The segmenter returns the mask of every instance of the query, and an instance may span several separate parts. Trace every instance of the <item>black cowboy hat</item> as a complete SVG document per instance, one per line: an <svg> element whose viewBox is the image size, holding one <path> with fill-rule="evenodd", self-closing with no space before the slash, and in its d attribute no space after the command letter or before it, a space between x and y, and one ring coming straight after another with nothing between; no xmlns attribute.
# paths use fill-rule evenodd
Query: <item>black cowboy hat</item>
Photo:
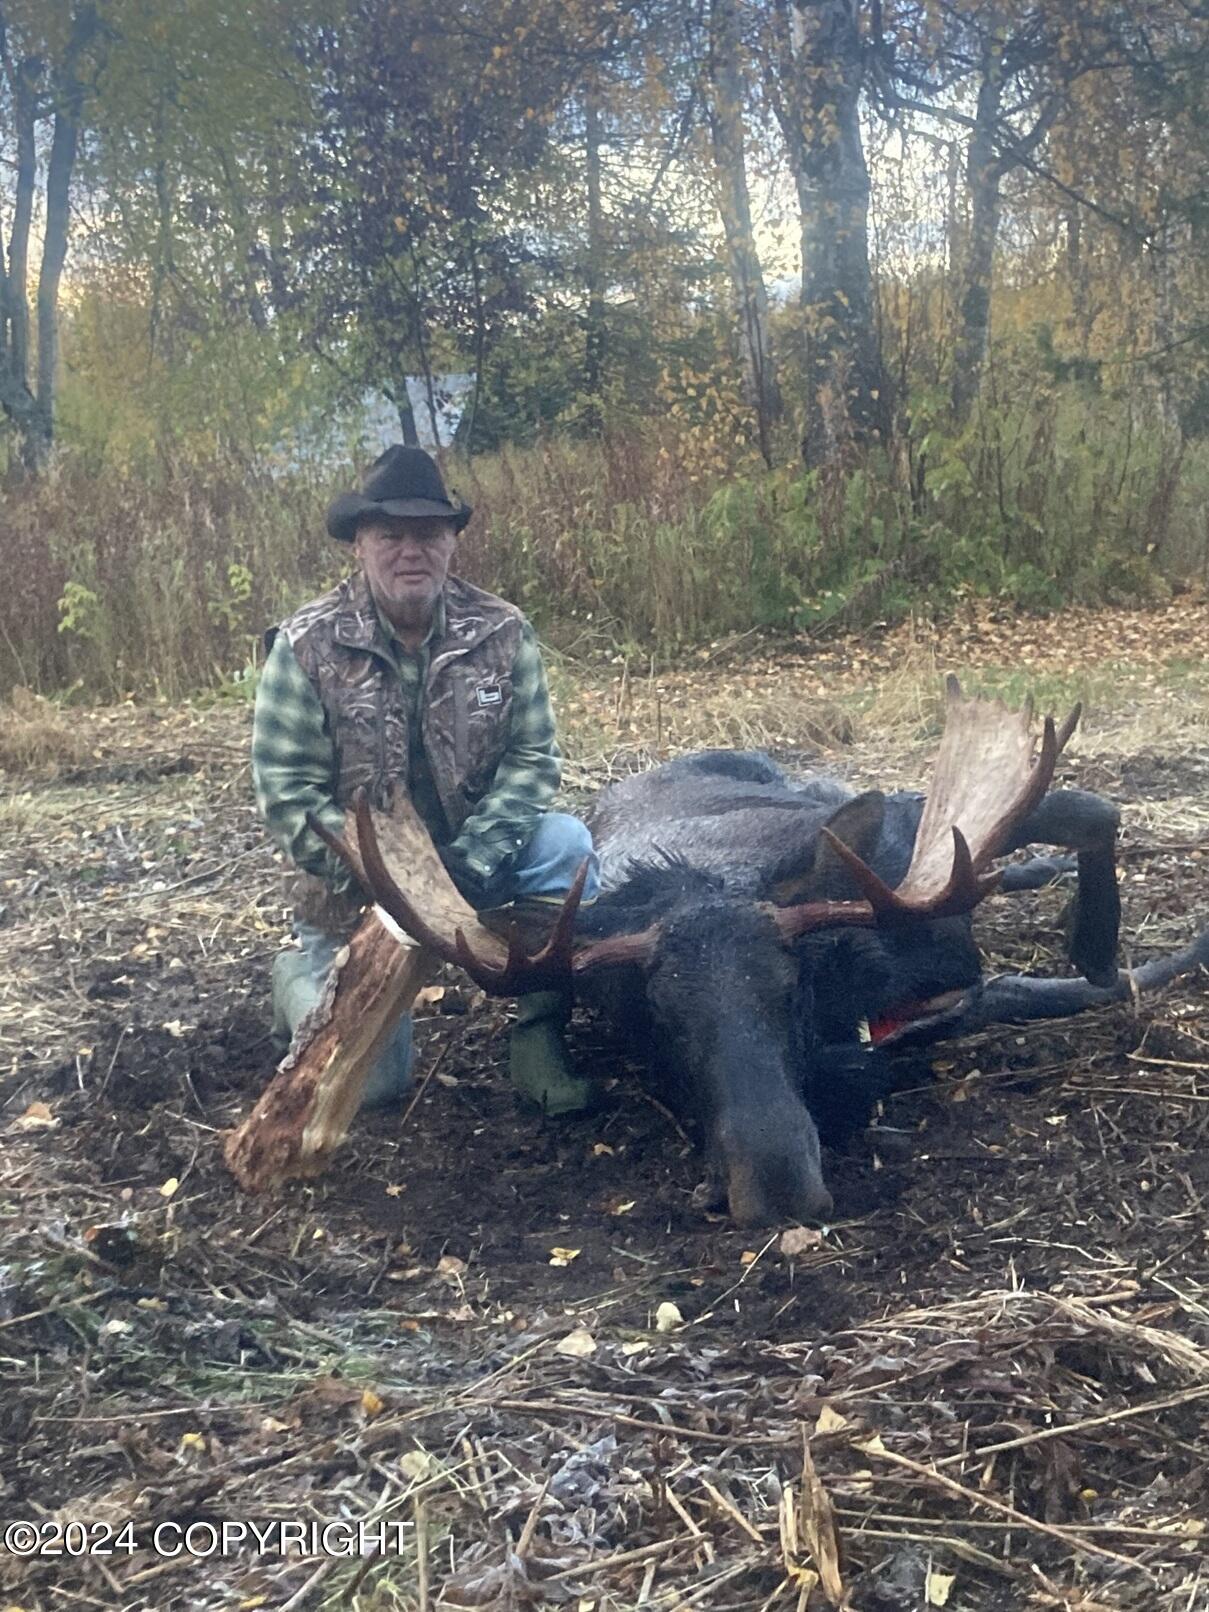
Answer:
<svg viewBox="0 0 1209 1612"><path fill-rule="evenodd" d="M458 532L465 526L472 514L471 506L450 501L438 466L424 449L396 444L386 449L364 474L360 493L341 493L328 507L326 521L328 533L339 542L352 543L361 520L376 517L410 518L439 517L447 518Z"/></svg>

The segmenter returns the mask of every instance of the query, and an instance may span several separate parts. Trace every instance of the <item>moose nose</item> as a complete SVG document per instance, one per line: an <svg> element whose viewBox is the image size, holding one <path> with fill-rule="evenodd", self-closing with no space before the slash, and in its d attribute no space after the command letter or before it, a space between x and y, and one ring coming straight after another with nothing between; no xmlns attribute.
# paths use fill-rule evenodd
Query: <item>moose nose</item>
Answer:
<svg viewBox="0 0 1209 1612"><path fill-rule="evenodd" d="M809 1166L796 1169L788 1180L781 1171L758 1168L752 1160L740 1160L733 1163L727 1173L727 1199L729 1212L736 1225L746 1228L755 1228L781 1223L824 1220L831 1215L834 1200L820 1177Z"/></svg>

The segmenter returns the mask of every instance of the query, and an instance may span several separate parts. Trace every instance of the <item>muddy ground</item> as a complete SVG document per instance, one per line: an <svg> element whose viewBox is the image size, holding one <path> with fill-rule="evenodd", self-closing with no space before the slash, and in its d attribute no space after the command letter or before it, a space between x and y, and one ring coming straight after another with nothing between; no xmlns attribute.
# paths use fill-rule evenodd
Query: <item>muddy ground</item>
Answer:
<svg viewBox="0 0 1209 1612"><path fill-rule="evenodd" d="M33 1520L56 1555L34 1563L0 1555L0 1590L14 1606L695 1607L987 1608L1209 1608L1205 1545L1209 1505L1209 1022L1203 980L1077 1021L984 1033L938 1050L849 1152L826 1159L837 1219L797 1236L743 1234L693 1208L697 1156L601 1024L577 1014L573 1053L609 1086L611 1106L595 1118L551 1123L520 1114L507 1087L507 1010L449 974L419 1016L419 1097L402 1120L358 1122L336 1170L267 1200L244 1196L223 1168L219 1143L269 1077L267 967L287 928L279 877L248 798L246 709L221 706L76 713L87 747L7 773L0 858L0 1218L0 1517ZM1097 710L1063 766L1064 780L1104 790L1126 805L1122 875L1127 953L1135 963L1188 941L1209 912L1209 750L1204 683L1158 670L1152 719ZM350 1560L308 1553L157 1556L149 1547L156 1524L368 1518L400 1525L386 1554ZM977 923L993 968L1062 971L1061 889L992 902ZM824 759L861 782L924 782L931 741L918 726L881 733L859 718ZM102 1546L129 1520L134 1530L108 1555L78 1560L84 1522ZM810 659L786 654L766 674L798 687ZM581 801L603 769L587 761L571 771ZM852 652L851 689L868 676L867 655Z"/></svg>

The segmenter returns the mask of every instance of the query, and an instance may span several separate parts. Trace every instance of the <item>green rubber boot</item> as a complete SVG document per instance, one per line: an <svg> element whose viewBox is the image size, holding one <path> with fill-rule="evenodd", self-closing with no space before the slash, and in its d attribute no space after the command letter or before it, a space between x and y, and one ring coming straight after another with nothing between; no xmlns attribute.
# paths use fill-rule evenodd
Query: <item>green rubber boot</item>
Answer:
<svg viewBox="0 0 1209 1612"><path fill-rule="evenodd" d="M599 1093L595 1082L574 1074L562 1035L570 1013L571 998L568 992L552 990L529 993L517 999L517 1019L511 1033L510 1072L513 1085L522 1099L554 1117L588 1111L597 1104Z"/></svg>

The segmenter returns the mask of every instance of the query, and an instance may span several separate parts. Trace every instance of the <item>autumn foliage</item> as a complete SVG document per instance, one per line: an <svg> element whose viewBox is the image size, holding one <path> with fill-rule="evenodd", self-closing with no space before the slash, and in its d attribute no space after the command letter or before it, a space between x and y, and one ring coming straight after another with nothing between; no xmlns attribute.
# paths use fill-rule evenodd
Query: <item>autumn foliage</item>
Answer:
<svg viewBox="0 0 1209 1612"><path fill-rule="evenodd" d="M1205 93L1209 28L1197 10L1168 0L1092 5L738 0L683 7L660 0L398 0L256 0L228 15L199 0L57 0L7 8L0 44L0 448L8 472L0 533L13 583L0 598L0 690L247 688L265 623L330 580L341 558L322 539L322 505L370 450L365 402L389 400L404 435L417 427L405 380L429 397L445 372L474 375L449 467L479 511L463 550L466 570L524 603L550 641L571 651L621 647L665 655L734 631L820 632L980 595L1038 611L1069 601L1151 600L1204 584L1209 556L1209 289L1202 238L1209 207Z"/></svg>

